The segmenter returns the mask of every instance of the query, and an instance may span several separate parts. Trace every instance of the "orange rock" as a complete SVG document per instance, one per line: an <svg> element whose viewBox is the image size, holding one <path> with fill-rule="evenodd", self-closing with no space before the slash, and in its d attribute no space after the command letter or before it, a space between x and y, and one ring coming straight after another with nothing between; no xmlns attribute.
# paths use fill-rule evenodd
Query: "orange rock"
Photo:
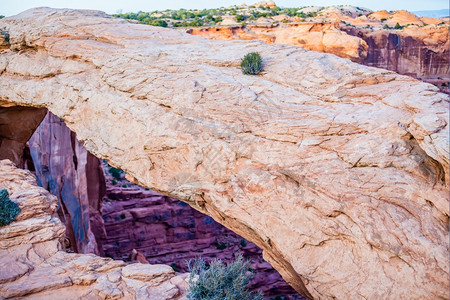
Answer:
<svg viewBox="0 0 450 300"><path fill-rule="evenodd" d="M434 18L424 17L420 17L420 19L423 23L428 24L435 25L443 23L443 20Z"/></svg>
<svg viewBox="0 0 450 300"><path fill-rule="evenodd" d="M269 44L273 43L295 45L304 48L304 49L330 53L359 62L366 58L368 47L365 41L357 37L349 35L342 31L338 30L336 24L306 23L301 23L288 26L266 27L255 26L225 27L198 28L190 29L187 32L191 34L206 37L210 39L221 40L231 40L235 39L250 40L257 39ZM268 19L264 19L263 21L268 22Z"/></svg>

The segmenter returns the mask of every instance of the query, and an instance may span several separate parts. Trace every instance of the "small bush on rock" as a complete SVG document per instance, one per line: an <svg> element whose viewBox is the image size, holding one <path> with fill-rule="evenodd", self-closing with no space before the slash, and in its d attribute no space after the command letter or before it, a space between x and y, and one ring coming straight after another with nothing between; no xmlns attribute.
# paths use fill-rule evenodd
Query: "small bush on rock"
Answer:
<svg viewBox="0 0 450 300"><path fill-rule="evenodd" d="M243 256L238 256L236 260L225 265L221 260L213 260L208 268L203 259L200 258L188 263L189 270L191 273L189 283L189 292L186 298L193 300L202 300L206 299L211 300L263 300L261 293L255 293L249 292L247 286L253 276L250 272L250 261L244 261Z"/></svg>
<svg viewBox="0 0 450 300"><path fill-rule="evenodd" d="M262 69L262 60L260 54L257 52L252 52L245 55L241 62L241 69L243 74L250 75L256 75L260 73Z"/></svg>
<svg viewBox="0 0 450 300"><path fill-rule="evenodd" d="M9 195L6 189L2 189L1 191L0 189L0 227L5 226L9 224L14 221L21 210L17 204L9 199Z"/></svg>

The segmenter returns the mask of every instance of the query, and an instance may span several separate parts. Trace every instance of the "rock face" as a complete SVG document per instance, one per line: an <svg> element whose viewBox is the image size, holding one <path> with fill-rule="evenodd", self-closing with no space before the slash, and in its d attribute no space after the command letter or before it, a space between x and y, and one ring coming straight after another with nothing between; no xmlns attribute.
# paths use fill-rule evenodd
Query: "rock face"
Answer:
<svg viewBox="0 0 450 300"><path fill-rule="evenodd" d="M15 107L0 107L0 159L9 159L19 166L23 166L23 156L25 147L28 140L39 125L46 114L46 109L39 109L27 107L13 106Z"/></svg>
<svg viewBox="0 0 450 300"><path fill-rule="evenodd" d="M200 256L208 262L214 259L220 259L227 262L235 260L236 255L241 254L247 259L251 260L251 267L254 271L254 276L249 286L251 290L261 290L266 298L280 296L294 295L300 297L262 257L262 251L254 244L249 242L217 223L210 217L198 212L183 202L174 199L133 184L124 179L119 180L113 179L106 171L107 183L107 195L102 206L102 212L106 234L102 244L106 255L115 259L146 261L155 264L169 264L179 271L188 272L186 262ZM118 183L111 184L113 180Z"/></svg>
<svg viewBox="0 0 450 300"><path fill-rule="evenodd" d="M269 44L275 43L280 44L286 44L299 46L305 49L310 50L334 54L351 60L357 62L361 62L366 58L367 54L368 46L364 40L358 37L350 35L340 30L337 24L325 23L298 23L291 25L288 24L279 26L259 26L255 25L247 26L199 28L188 29L187 33L217 40L252 40L257 39Z"/></svg>
<svg viewBox="0 0 450 300"><path fill-rule="evenodd" d="M394 71L398 73L424 79L440 76L449 78L449 42L448 27L444 26L428 26L423 28L406 28L402 30L386 30L372 31L368 29L348 27L344 29L347 33L360 37L368 44L368 48L367 57L361 61L363 64L386 69Z"/></svg>
<svg viewBox="0 0 450 300"><path fill-rule="evenodd" d="M28 171L18 169L8 160L1 160L0 165L0 188L6 188L10 194L10 198L18 204L22 211L16 221L5 227L0 228L0 294L3 299L150 299L185 299L184 295L187 287L186 275L176 275L171 267L166 265L130 264L89 254L78 254L62 252L60 241L64 235L65 228L56 214L57 198L44 189L38 186L34 176Z"/></svg>
<svg viewBox="0 0 450 300"><path fill-rule="evenodd" d="M0 56L0 104L45 107L63 119L91 153L126 171L128 179L186 202L262 248L264 256L297 291L310 298L449 298L448 267L448 179L449 173L448 98L433 86L389 71L359 65L333 55L317 53L293 46L264 44L258 41L213 41L167 29L126 23L99 12L41 8L0 20L0 26L9 37ZM238 67L241 56L250 51L259 51L264 59L264 72L259 76L244 76Z"/></svg>
<svg viewBox="0 0 450 300"><path fill-rule="evenodd" d="M102 200L105 193L105 181L102 167L99 160L87 151L61 119L55 116L49 112L29 141L30 153L33 159L39 185L50 191L53 195L57 195L59 201L58 214L68 229L68 237L75 252L82 253L91 253L103 255L101 239L104 235L103 221L100 214Z"/></svg>

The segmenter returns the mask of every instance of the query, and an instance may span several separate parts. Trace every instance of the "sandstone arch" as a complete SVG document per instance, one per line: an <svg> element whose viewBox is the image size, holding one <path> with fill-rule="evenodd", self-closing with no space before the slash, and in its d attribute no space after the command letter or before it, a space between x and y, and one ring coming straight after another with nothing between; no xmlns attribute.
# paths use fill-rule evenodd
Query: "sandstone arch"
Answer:
<svg viewBox="0 0 450 300"><path fill-rule="evenodd" d="M0 105L21 105L46 108L63 119L93 154L124 170L136 182L182 200L260 246L266 258L294 288L304 295L319 298L399 298L448 297L448 99L433 86L387 71L358 65L332 55L310 52L291 46L263 44L259 42L223 42L206 40L172 30L132 24L111 18L100 12L40 8L0 20L3 38L0 60ZM238 68L239 58L249 51L260 51L265 60L265 73L260 76L243 76Z"/></svg>

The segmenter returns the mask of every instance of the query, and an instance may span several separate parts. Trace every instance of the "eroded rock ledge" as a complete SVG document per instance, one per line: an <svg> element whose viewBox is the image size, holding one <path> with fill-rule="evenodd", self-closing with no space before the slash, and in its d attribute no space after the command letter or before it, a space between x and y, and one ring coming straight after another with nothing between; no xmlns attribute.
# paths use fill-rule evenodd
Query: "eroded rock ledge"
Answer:
<svg viewBox="0 0 450 300"><path fill-rule="evenodd" d="M4 41L0 61L0 104L5 105L23 105L47 108L65 121L91 153L126 171L135 182L185 201L261 247L265 257L295 289L308 297L349 299L366 298L449 298L448 268L448 99L433 86L392 72L358 65L332 55L309 52L294 46L266 45L257 41L212 41L171 30L127 23L98 12L39 8L0 21L0 26L8 36ZM264 73L259 76L243 76L238 67L240 58L249 51L260 51L265 61Z"/></svg>
<svg viewBox="0 0 450 300"><path fill-rule="evenodd" d="M11 200L15 201L22 210L16 221L5 227L0 228L0 294L3 299L17 298L24 299L140 299L185 299L184 295L187 287L186 275L176 275L171 267L166 265L153 265L136 263L127 265L123 262L88 254L78 254L62 252L60 241L64 236L65 228L56 214L57 199L46 190L38 186L34 177L30 172L16 168L10 160L1 160L0 165L0 189L6 188L10 194Z"/></svg>

